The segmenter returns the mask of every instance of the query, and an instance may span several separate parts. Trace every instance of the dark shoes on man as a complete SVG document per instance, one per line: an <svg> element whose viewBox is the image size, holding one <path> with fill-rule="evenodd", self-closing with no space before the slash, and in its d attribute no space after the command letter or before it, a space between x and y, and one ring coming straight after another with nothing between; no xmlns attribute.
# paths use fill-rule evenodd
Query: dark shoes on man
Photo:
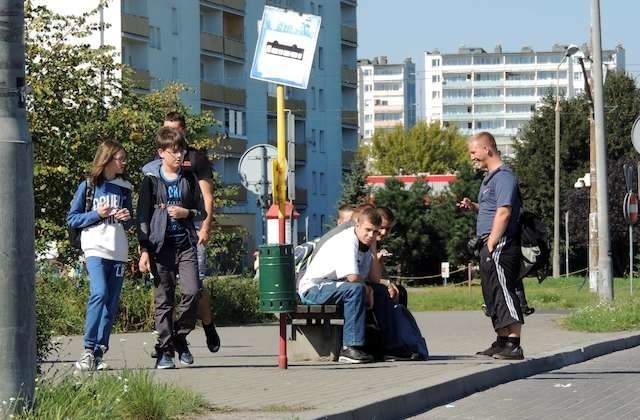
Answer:
<svg viewBox="0 0 640 420"><path fill-rule="evenodd" d="M477 352L476 355L488 356L496 359L505 360L520 360L524 359L523 350L521 346L517 344L508 341L501 346L498 341L494 341L490 347L482 351Z"/></svg>
<svg viewBox="0 0 640 420"><path fill-rule="evenodd" d="M338 361L342 363L368 363L373 362L374 358L359 348L354 346L343 346L340 352Z"/></svg>

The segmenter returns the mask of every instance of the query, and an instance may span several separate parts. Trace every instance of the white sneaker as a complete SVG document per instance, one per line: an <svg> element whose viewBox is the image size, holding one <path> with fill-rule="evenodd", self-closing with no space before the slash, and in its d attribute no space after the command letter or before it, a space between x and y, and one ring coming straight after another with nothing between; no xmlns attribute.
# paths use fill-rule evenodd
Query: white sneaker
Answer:
<svg viewBox="0 0 640 420"><path fill-rule="evenodd" d="M108 370L110 369L109 365L105 362L103 361L102 357L96 357L95 360L95 368L97 371L101 371Z"/></svg>
<svg viewBox="0 0 640 420"><path fill-rule="evenodd" d="M95 365L95 360L93 350L89 349L85 349L82 354L79 360L75 364L76 369L80 371L89 371L94 369Z"/></svg>

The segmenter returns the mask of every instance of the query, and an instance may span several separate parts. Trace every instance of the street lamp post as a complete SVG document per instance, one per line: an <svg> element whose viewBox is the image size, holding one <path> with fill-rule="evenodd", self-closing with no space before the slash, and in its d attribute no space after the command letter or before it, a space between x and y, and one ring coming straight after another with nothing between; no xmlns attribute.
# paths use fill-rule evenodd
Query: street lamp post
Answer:
<svg viewBox="0 0 640 420"><path fill-rule="evenodd" d="M561 109L560 104L559 78L561 64L568 58L580 50L576 45L569 45L566 50L564 55L557 67L556 76L556 94L555 117L555 131L554 154L554 227L553 242L552 265L552 274L555 279L560 276L560 254L559 249L560 227L560 113Z"/></svg>

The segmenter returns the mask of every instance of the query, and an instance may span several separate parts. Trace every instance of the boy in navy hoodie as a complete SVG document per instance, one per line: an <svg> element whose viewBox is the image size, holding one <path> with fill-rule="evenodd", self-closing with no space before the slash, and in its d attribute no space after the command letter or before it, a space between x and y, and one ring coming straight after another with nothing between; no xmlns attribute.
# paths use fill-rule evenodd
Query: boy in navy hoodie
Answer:
<svg viewBox="0 0 640 420"><path fill-rule="evenodd" d="M182 364L189 365L193 363L193 357L189 351L186 339L187 334L194 329L196 320L196 307L199 288L197 254L196 247L198 239L194 223L207 217L197 179L193 174L183 174L181 167L187 146L183 134L172 128L162 127L156 137L156 145L163 164L154 172L146 173L141 185L138 206L138 236L141 254L138 266L142 272L152 271L154 278L155 325L159 335L157 350L156 369L174 368L174 351L178 352L179 359ZM181 299L176 309L177 314L174 322L175 292L178 271L181 291Z"/></svg>

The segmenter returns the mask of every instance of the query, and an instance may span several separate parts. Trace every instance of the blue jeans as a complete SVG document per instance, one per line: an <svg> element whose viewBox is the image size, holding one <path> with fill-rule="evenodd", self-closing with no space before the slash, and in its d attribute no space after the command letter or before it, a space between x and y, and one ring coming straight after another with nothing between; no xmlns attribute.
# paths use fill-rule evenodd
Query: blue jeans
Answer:
<svg viewBox="0 0 640 420"><path fill-rule="evenodd" d="M302 297L303 303L310 304L343 304L344 310L343 346L360 346L364 345L365 339L365 310L366 312L365 300L366 294L364 284L357 282L350 282L346 281L339 286L336 281L330 281L313 286L311 289L306 291Z"/></svg>
<svg viewBox="0 0 640 420"><path fill-rule="evenodd" d="M100 347L107 348L119 301L124 275L125 263L96 257L87 257L86 264L90 279L90 293L87 305L84 339L84 346L95 351L103 351Z"/></svg>

